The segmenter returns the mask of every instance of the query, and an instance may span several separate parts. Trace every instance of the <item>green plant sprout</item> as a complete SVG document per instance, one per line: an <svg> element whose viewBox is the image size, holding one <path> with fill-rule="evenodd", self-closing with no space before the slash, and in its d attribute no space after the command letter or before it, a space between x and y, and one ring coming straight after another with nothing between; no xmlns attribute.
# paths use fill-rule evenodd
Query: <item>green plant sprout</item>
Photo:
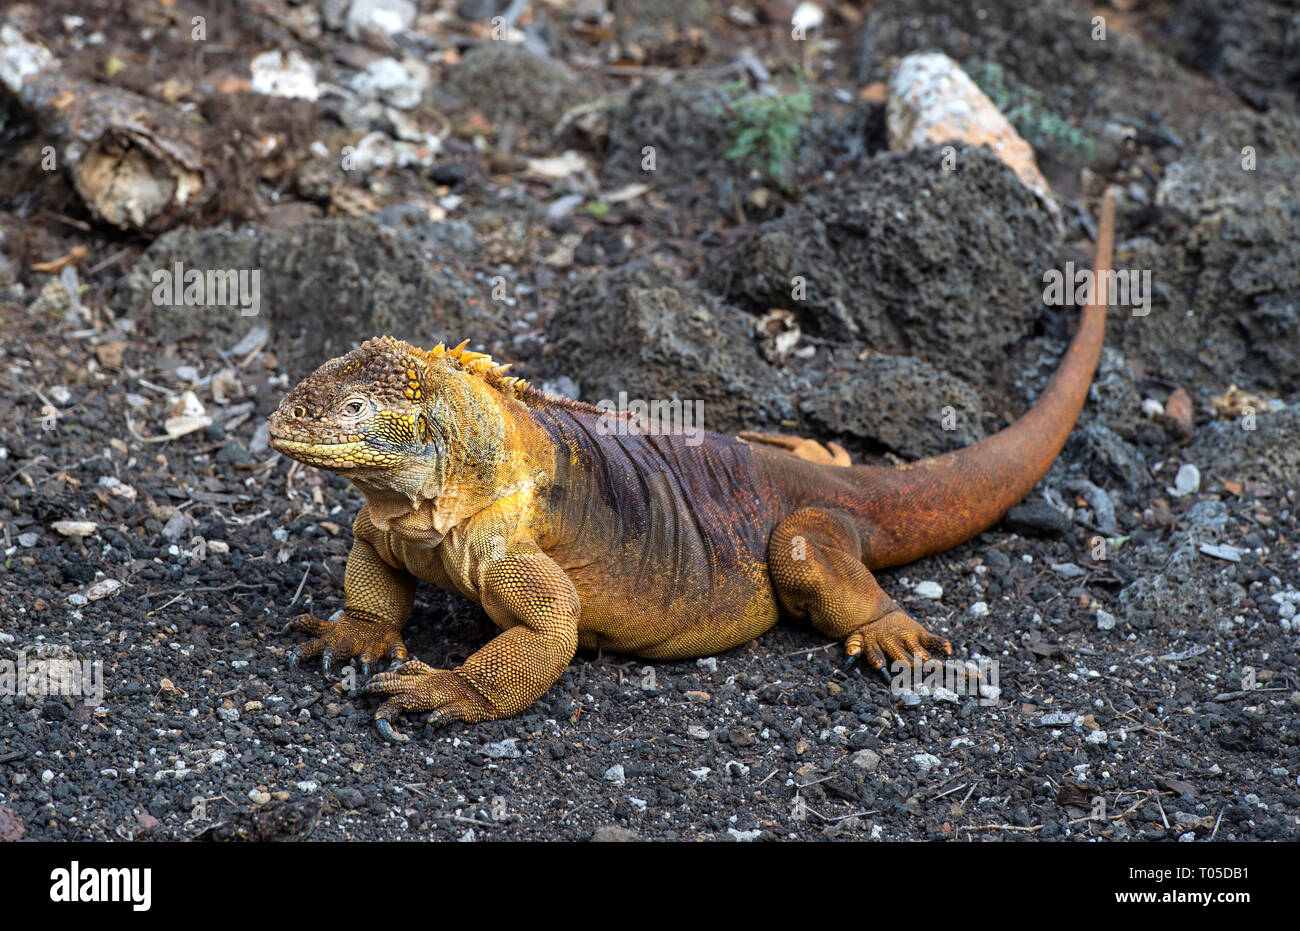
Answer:
<svg viewBox="0 0 1300 931"><path fill-rule="evenodd" d="M772 179L779 179L793 156L802 125L812 108L811 95L803 86L799 91L771 96L755 92L733 97L726 109L730 118L727 127L731 141L724 158L766 172ZM745 90L745 82L737 82L725 88L733 96Z"/></svg>
<svg viewBox="0 0 1300 931"><path fill-rule="evenodd" d="M1035 88L1007 77L1002 66L995 62L972 60L965 65L966 72L1032 147L1038 149L1050 142L1083 151L1085 157L1092 158L1096 140L1047 106L1043 94Z"/></svg>

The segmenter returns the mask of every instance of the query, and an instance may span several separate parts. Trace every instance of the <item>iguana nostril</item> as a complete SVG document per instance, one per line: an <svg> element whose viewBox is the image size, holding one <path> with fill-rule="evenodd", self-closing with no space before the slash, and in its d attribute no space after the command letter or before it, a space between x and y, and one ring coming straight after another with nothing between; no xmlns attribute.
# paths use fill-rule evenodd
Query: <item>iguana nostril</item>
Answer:
<svg viewBox="0 0 1300 931"><path fill-rule="evenodd" d="M306 408L300 405L294 407L292 410L292 416L296 419L306 419L307 413Z"/></svg>

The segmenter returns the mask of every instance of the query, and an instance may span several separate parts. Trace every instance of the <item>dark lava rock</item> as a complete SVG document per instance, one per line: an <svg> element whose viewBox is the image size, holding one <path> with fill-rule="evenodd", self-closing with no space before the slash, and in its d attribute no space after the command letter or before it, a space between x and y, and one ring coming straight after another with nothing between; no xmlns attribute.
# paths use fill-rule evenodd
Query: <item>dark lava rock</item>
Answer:
<svg viewBox="0 0 1300 931"><path fill-rule="evenodd" d="M726 157L735 140L736 107L744 94L729 86L682 82L667 84L646 81L610 112L606 156L602 173L608 185L638 182L651 184L670 197L681 212L689 213L689 206L710 211L733 223L741 202L752 219L764 216L744 197L750 189L774 183L770 177L750 174L749 165ZM883 106L862 101L843 103L827 92L813 93L811 111L801 125L799 136L780 182L793 188L824 179L824 174L856 169L868 156L884 147ZM646 147L653 148L653 171L647 168Z"/></svg>
<svg viewBox="0 0 1300 931"><path fill-rule="evenodd" d="M745 186L738 166L724 157L730 145L726 110L734 96L728 89L710 85L644 83L630 94L627 100L611 112L608 144L603 174L608 183L644 182L663 189L677 191L692 204L699 197L720 209L733 204ZM653 149L653 171L646 170L646 147ZM689 187L695 189L694 197L685 189Z"/></svg>
<svg viewBox="0 0 1300 931"><path fill-rule="evenodd" d="M1300 487L1300 407L1292 405L1281 411L1256 415L1253 430L1245 428L1246 420L1212 422L1201 429L1185 453L1187 461L1196 463L1203 473L1208 473L1220 481L1226 480L1262 482L1281 492Z"/></svg>
<svg viewBox="0 0 1300 931"><path fill-rule="evenodd" d="M1300 225L1300 196L1294 179L1300 176L1300 118L1275 112L1268 115L1248 115L1222 120L1207 129L1166 171L1156 193L1160 227L1158 236L1142 236L1117 254L1116 267L1151 269L1156 299L1147 316L1112 313L1109 340L1150 370L1180 384L1236 382L1241 385L1289 392L1300 382L1300 359L1295 336L1300 316L1300 243L1294 232ZM1249 144L1255 151L1255 169L1243 171L1241 150Z"/></svg>
<svg viewBox="0 0 1300 931"><path fill-rule="evenodd" d="M1109 487L1117 483L1126 490L1135 491L1145 487L1151 480L1150 474L1138 452L1118 434L1098 422L1079 427L1072 431L1067 441L1063 458L1072 463L1079 463L1090 480L1101 487Z"/></svg>
<svg viewBox="0 0 1300 931"><path fill-rule="evenodd" d="M1251 0L1223 3L1212 0L1180 0L1170 11L1162 30L1170 40L1170 51L1183 65L1216 79L1261 108L1274 104L1281 108L1294 107L1300 92L1300 32L1297 28L1297 8L1294 3Z"/></svg>
<svg viewBox="0 0 1300 931"><path fill-rule="evenodd" d="M467 108L477 109L494 122L512 122L520 124L539 134L548 134L565 112L586 99L578 79L562 62L537 55L521 46L502 42L489 42L469 52L447 72L444 89L459 97Z"/></svg>
<svg viewBox="0 0 1300 931"><path fill-rule="evenodd" d="M1007 166L985 150L961 147L956 171L943 170L939 147L927 146L910 152L881 154L864 165L860 177L817 191L783 216L760 226L703 276L703 284L737 304L760 314L773 307L791 310L807 330L832 338L859 337L874 350L916 355L955 373L995 370L1003 365L1008 351L1026 335L1042 307L1042 270L1052 264L1055 235L1049 218Z"/></svg>
<svg viewBox="0 0 1300 931"><path fill-rule="evenodd" d="M1011 509L1003 519L1003 525L1009 530L1024 536L1051 537L1063 535L1069 531L1071 524L1070 519L1061 511L1041 499L1031 498Z"/></svg>
<svg viewBox="0 0 1300 931"><path fill-rule="evenodd" d="M275 351L294 378L303 377L329 358L348 352L357 343L378 334L390 334L423 346L472 338L472 347L490 350L505 334L504 322L483 307L494 306L483 299L480 288L445 260L433 261L418 244L368 219L332 219L305 223L286 230L245 226L236 230L180 228L161 236L139 259L113 295L114 311L133 318L160 342L172 342L186 336L196 335L205 349L228 350L255 326L269 326ZM175 307L153 303L154 271L172 269L178 261L186 269L260 269L260 314L244 317L235 306Z"/></svg>
<svg viewBox="0 0 1300 931"><path fill-rule="evenodd" d="M984 437L979 396L969 384L914 357L871 354L854 368L801 403L800 410L807 422L817 426L816 435L869 437L874 442L899 455L914 458L939 454L977 442Z"/></svg>
<svg viewBox="0 0 1300 931"><path fill-rule="evenodd" d="M966 445L983 437L980 399L969 385L919 360L902 356L832 357L822 350L801 365L775 366L763 359L754 336L754 319L691 284L674 283L666 272L642 263L600 272L574 286L549 325L546 368L578 380L583 401L617 400L621 391L631 399L702 399L705 403L705 429L724 434L752 428L791 434L797 400L804 430L825 439L833 436L858 453L889 451L906 458L918 458Z"/></svg>
<svg viewBox="0 0 1300 931"><path fill-rule="evenodd" d="M592 403L605 399L617 402L621 391L633 399L673 398L705 401L705 430L728 433L793 417L790 399L778 386L753 337L751 318L689 284L671 284L666 274L642 264L601 271L576 285L550 323L547 353L551 366L579 381L581 398Z"/></svg>
<svg viewBox="0 0 1300 931"><path fill-rule="evenodd" d="M248 841L257 842L301 840L310 836L320 820L322 805L318 800L291 800L281 803L274 803L261 808L249 808L237 811L226 820L204 831L198 836L199 840L226 842Z"/></svg>
<svg viewBox="0 0 1300 931"><path fill-rule="evenodd" d="M615 0L611 5L617 34L625 50L637 60L655 62L664 61L679 65L693 63L707 51L705 32L711 12L708 0Z"/></svg>

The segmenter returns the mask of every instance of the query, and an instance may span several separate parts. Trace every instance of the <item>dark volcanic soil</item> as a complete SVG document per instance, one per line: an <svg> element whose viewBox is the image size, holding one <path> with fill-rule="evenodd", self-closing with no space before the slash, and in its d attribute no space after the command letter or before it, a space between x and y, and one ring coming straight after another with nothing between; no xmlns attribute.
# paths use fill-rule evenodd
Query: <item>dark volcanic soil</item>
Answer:
<svg viewBox="0 0 1300 931"><path fill-rule="evenodd" d="M228 175L221 198L156 240L96 224L61 173L41 171L42 122L0 92L0 622L0 839L827 839L1279 840L1300 838L1300 392L1300 311L1295 76L1254 62L1286 51L1260 38L1272 4L1219 15L1200 2L1104 11L1113 34L1103 49L1085 39L1094 10L1065 0L993 5L979 18L958 0L838 6L808 43L791 42L786 5L545 3L516 23L525 45L493 45L488 23L507 3L422 4L410 33L349 38L337 2L243 6L52 1L7 12L79 73L199 112L223 142L209 153ZM516 719L433 732L407 720L408 744L381 740L351 670L287 669L290 617L338 611L358 494L339 478L295 465L266 448L264 419L296 378L380 329L428 343L466 339L552 390L576 395L702 398L717 430L760 428L839 440L859 459L913 458L984 436L1023 412L1055 369L1076 313L1038 300L1042 271L1089 258L1097 198L1107 182L1122 188L1116 266L1151 270L1155 292L1148 317L1117 311L1091 399L1061 459L1020 508L967 545L880 576L913 617L950 638L959 660L997 662L998 692L900 691L842 665L842 647L791 623L727 654L674 664L582 652L546 696ZM941 50L1036 105L1026 126L1067 218L1063 241L1007 169L979 152L956 175L937 177L920 156L885 152L880 87L894 57L922 47ZM782 177L772 178L727 160L729 107L767 77L784 93L807 87L815 104ZM476 605L424 585L405 639L431 665L457 664L495 631ZM261 311L154 305L152 275L175 264L261 269ZM247 88L250 58L266 48L299 49L328 89L317 103L266 98ZM341 171L337 153L378 132L379 148L434 135L436 151L413 164ZM34 674L75 663L93 672L81 694L41 694ZM388 75L402 61L411 86L378 92L359 75ZM192 15L209 15L212 47L197 55L188 35ZM812 300L792 303L779 284L796 273L810 281ZM33 268L81 245L87 253L61 273ZM663 171L641 171L642 145L659 146ZM934 428L945 407L958 411L957 430ZM1259 160L1243 179L1243 146ZM5 675L26 669L27 693Z"/></svg>

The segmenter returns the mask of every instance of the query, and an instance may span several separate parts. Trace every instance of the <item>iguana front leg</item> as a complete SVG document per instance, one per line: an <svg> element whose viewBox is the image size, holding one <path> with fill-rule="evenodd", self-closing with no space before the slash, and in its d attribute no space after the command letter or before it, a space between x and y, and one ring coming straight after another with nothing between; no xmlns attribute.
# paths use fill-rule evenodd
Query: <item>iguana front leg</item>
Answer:
<svg viewBox="0 0 1300 931"><path fill-rule="evenodd" d="M394 671L375 676L362 691L387 697L375 714L377 729L389 740L404 741L409 738L393 730L390 720L397 713L432 711L426 723L429 730L454 721L476 722L512 716L532 704L561 676L577 649L579 600L571 580L555 562L530 543L503 548L500 536L470 547L478 566L479 593L482 606L503 632L453 670L435 669L415 660Z"/></svg>
<svg viewBox="0 0 1300 931"><path fill-rule="evenodd" d="M373 528L362 511L354 524L355 541L349 556L345 573L345 614L336 621L324 620L308 614L300 616L290 624L290 629L312 635L313 639L294 648L288 653L290 669L296 668L301 660L321 655L323 671L328 673L333 659L360 658L362 678L368 677L371 664L383 658L405 660L408 654L400 634L412 611L416 579L411 574L394 568L384 561L367 535Z"/></svg>

